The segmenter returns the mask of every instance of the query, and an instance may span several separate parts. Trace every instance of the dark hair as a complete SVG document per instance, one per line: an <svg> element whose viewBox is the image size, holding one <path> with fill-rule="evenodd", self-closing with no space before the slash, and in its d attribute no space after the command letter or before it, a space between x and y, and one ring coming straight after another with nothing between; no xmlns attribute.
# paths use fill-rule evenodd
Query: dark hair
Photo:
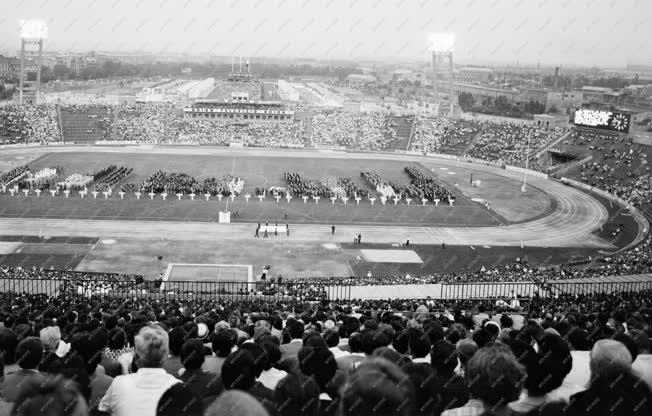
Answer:
<svg viewBox="0 0 652 416"><path fill-rule="evenodd" d="M286 323L286 325L287 331L291 339L301 339L303 335L304 331L304 325L300 322L297 320L293 319L289 319Z"/></svg>
<svg viewBox="0 0 652 416"><path fill-rule="evenodd" d="M34 337L27 337L19 342L16 349L16 363L23 369L36 369L41 361L44 353L43 346L40 338Z"/></svg>
<svg viewBox="0 0 652 416"><path fill-rule="evenodd" d="M367 355L371 355L375 349L381 347L389 345L389 341L384 333L374 330L370 330L372 331L367 331L362 334L362 351Z"/></svg>
<svg viewBox="0 0 652 416"><path fill-rule="evenodd" d="M472 396L482 401L485 405L493 407L502 407L517 399L520 393L522 380L526 374L523 367L517 360L510 348L504 344L492 343L491 345L479 349L469 361L466 366L465 377L470 392Z"/></svg>
<svg viewBox="0 0 652 416"><path fill-rule="evenodd" d="M444 377L448 377L452 376L458 363L458 354L455 346L449 342L444 340L440 340L433 345L430 353L431 355L431 367L437 372L438 376Z"/></svg>
<svg viewBox="0 0 652 416"><path fill-rule="evenodd" d="M409 350L409 333L408 329L406 329L396 335L392 343L394 349L402 354L408 354Z"/></svg>
<svg viewBox="0 0 652 416"><path fill-rule="evenodd" d="M425 333L420 336L414 336L410 337L409 343L409 347L411 355L415 358L423 358L427 356L430 351L431 346L430 339Z"/></svg>
<svg viewBox="0 0 652 416"><path fill-rule="evenodd" d="M11 330L2 326L0 329L0 353L4 359L4 364L13 364L15 360L15 356L16 350L18 343L18 339L15 333Z"/></svg>
<svg viewBox="0 0 652 416"><path fill-rule="evenodd" d="M253 355L249 351L240 349L228 355L223 364L221 371L222 380L226 389L235 389L247 391L254 386L256 377L254 368L255 362Z"/></svg>
<svg viewBox="0 0 652 416"><path fill-rule="evenodd" d="M362 335L357 332L353 332L349 337L349 347L352 353L358 353L362 351Z"/></svg>
<svg viewBox="0 0 652 416"><path fill-rule="evenodd" d="M188 334L186 330L182 327L176 327L169 332L169 349L171 354L175 356L179 356L181 354L181 350L185 342L188 338Z"/></svg>
<svg viewBox="0 0 652 416"><path fill-rule="evenodd" d="M306 376L313 376L322 391L326 389L327 384L332 380L336 373L337 369L337 363L332 352L326 348L320 347L302 347L298 353L299 370Z"/></svg>
<svg viewBox="0 0 652 416"><path fill-rule="evenodd" d="M326 331L323 337L329 347L336 347L338 346L340 341L340 337L336 330L329 330L327 331Z"/></svg>
<svg viewBox="0 0 652 416"><path fill-rule="evenodd" d="M187 384L183 383L176 383L167 389L160 398L157 405L156 412L156 416L186 416L195 415L199 416L203 414L203 407L201 398L197 396ZM188 342L195 340L188 340L184 345Z"/></svg>
<svg viewBox="0 0 652 416"><path fill-rule="evenodd" d="M527 374L527 378L525 382L525 386L531 396L542 396L560 387L564 379L570 372L572 368L572 358L569 347L563 338L555 334L547 333L538 343L539 349L533 362L526 364Z"/></svg>
<svg viewBox="0 0 652 416"><path fill-rule="evenodd" d="M444 340L444 330L442 325L440 321L435 319L428 319L423 322L423 329L425 334L429 339L429 346L440 340Z"/></svg>
<svg viewBox="0 0 652 416"><path fill-rule="evenodd" d="M43 380L35 378L26 378L19 391L19 393L11 411L11 416L31 416L35 415L50 416L61 416L74 415L78 405L84 404L73 382L64 380L60 375Z"/></svg>
<svg viewBox="0 0 652 416"><path fill-rule="evenodd" d="M200 369L205 360L204 349L204 345L200 340L196 339L190 339L183 343L180 353L181 361L185 369L195 370Z"/></svg>
<svg viewBox="0 0 652 416"><path fill-rule="evenodd" d="M124 348L126 344L127 340L127 336L125 331L121 327L117 327L110 330L108 336L108 348L111 350L118 350Z"/></svg>
<svg viewBox="0 0 652 416"><path fill-rule="evenodd" d="M504 328L511 329L513 325L513 319L509 316L505 314L502 314L500 318L500 322L501 328Z"/></svg>
<svg viewBox="0 0 652 416"><path fill-rule="evenodd" d="M473 341L477 344L479 348L482 348L492 341L493 339L490 333L484 328L480 328L479 330L475 331L472 337Z"/></svg>
<svg viewBox="0 0 652 416"><path fill-rule="evenodd" d="M258 344L249 342L250 343L243 343L239 349L245 351L249 351L252 355L254 359L254 374L256 378L260 376L263 370L270 368L269 360L266 354L264 349Z"/></svg>
<svg viewBox="0 0 652 416"><path fill-rule="evenodd" d="M632 357L632 362L635 361L638 354L638 347L636 343L633 338L626 334L622 332L615 332L612 337L612 339L622 343L628 350Z"/></svg>
<svg viewBox="0 0 652 416"><path fill-rule="evenodd" d="M236 331L232 329L226 329L218 332L213 336L212 347L213 352L219 357L226 357L230 354L232 349L237 343L238 339L238 335Z"/></svg>
<svg viewBox="0 0 652 416"><path fill-rule="evenodd" d="M377 416L413 416L414 396L414 388L411 380L398 366L382 358L372 357L362 362L350 375L342 391L340 411L342 416L372 415Z"/></svg>
<svg viewBox="0 0 652 416"><path fill-rule="evenodd" d="M319 415L320 407L319 394L320 396L320 388L314 379L300 374L290 374L279 381L274 391L274 399L277 404L277 411L279 416L315 416Z"/></svg>
<svg viewBox="0 0 652 416"><path fill-rule="evenodd" d="M429 416L436 413L438 404L436 399L440 394L438 383L436 381L435 372L431 366L423 363L418 364L410 363L402 368L411 380L414 387L415 399L413 407L417 416Z"/></svg>
<svg viewBox="0 0 652 416"><path fill-rule="evenodd" d="M263 370L268 370L270 369L281 360L282 355L280 349L278 345L272 342L265 341L257 343L262 347L266 354L266 358L263 362L263 366L264 366Z"/></svg>

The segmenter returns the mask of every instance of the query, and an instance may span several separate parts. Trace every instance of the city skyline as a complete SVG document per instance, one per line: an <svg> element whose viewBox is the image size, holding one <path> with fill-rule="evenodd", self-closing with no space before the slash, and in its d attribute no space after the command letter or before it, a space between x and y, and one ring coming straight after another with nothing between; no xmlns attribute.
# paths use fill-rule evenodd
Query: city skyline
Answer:
<svg viewBox="0 0 652 416"><path fill-rule="evenodd" d="M455 34L455 60L465 62L508 63L621 67L630 62L647 62L652 60L642 52L652 50L652 27L643 23L652 10L652 3L639 0L616 1L543 1L536 4L520 0L468 1L406 1L381 2L376 0L350 1L331 0L322 4L315 4L304 0L198 1L175 2L166 0L114 1L85 1L70 0L60 4L43 1L7 0L7 11L0 21L0 50L12 54L19 49L18 19L44 18L49 28L49 38L46 42L46 51L145 51L156 55L186 53L190 55L301 58L362 61L366 60L429 61L428 36L435 31Z"/></svg>

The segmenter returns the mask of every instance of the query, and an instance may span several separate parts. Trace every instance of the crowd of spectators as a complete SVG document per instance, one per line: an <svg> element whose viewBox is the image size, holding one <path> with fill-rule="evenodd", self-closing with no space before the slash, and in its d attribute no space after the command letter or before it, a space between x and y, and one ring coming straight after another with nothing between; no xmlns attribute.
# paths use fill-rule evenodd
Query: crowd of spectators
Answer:
<svg viewBox="0 0 652 416"><path fill-rule="evenodd" d="M649 147L634 143L628 139L611 134L599 134L583 131L573 131L569 137L560 147L568 151L577 153L581 159L586 155L591 155L592 159L575 169L565 173L564 175L611 193L637 206L652 203L652 175L648 161L647 154Z"/></svg>
<svg viewBox="0 0 652 416"><path fill-rule="evenodd" d="M505 122L481 121L482 133L473 143L467 154L472 157L505 165L524 166L528 152L533 153L562 134L562 130L558 128L547 129L525 124L516 124ZM529 150L528 147L528 136L529 138Z"/></svg>
<svg viewBox="0 0 652 416"><path fill-rule="evenodd" d="M607 276L644 274L652 272L652 237L648 237L635 247L615 255L597 259L589 265L575 266L568 265L539 267L530 266L524 259L518 258L503 267L488 267L480 265L478 270L466 272L419 275L361 276L322 278L318 280L323 283L365 285L431 284L440 283L513 282L529 282L540 283L561 280ZM314 282L317 278L303 278L296 281L303 282Z"/></svg>
<svg viewBox="0 0 652 416"><path fill-rule="evenodd" d="M10 144L26 142L36 143L61 142L56 106L44 104L35 106L26 106L9 105L0 107L0 144Z"/></svg>
<svg viewBox="0 0 652 416"><path fill-rule="evenodd" d="M259 416L377 415L381 416L444 415L649 415L652 411L651 297L649 292L600 295L578 295L532 300L528 313L519 313L472 301L320 301L316 302L212 299L152 300L100 296L0 294L0 375L0 411L17 415L208 415Z"/></svg>
<svg viewBox="0 0 652 416"><path fill-rule="evenodd" d="M480 131L480 125L474 121L452 119L429 115L419 115L416 116L409 150L431 153L442 153L461 154L464 149L469 145L471 141Z"/></svg>
<svg viewBox="0 0 652 416"><path fill-rule="evenodd" d="M341 147L360 150L383 150L396 140L396 131L390 125L387 115L380 113L357 113L337 111L314 112L311 123L312 127L311 145L318 147Z"/></svg>

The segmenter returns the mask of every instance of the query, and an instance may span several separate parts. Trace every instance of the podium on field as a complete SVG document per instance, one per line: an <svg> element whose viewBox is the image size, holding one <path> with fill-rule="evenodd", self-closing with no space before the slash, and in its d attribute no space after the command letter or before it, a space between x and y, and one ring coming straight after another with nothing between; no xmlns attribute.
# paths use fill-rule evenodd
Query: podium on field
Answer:
<svg viewBox="0 0 652 416"><path fill-rule="evenodd" d="M231 213L228 211L220 211L219 214L219 223L230 223L230 221Z"/></svg>

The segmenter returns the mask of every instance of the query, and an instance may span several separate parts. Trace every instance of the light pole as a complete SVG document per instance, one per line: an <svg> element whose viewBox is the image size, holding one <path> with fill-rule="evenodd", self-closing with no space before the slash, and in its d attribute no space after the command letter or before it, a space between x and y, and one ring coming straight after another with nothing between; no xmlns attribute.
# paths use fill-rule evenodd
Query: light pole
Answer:
<svg viewBox="0 0 652 416"><path fill-rule="evenodd" d="M527 140L526 160L525 163L524 180L523 185L521 189L524 194L526 192L527 176L529 161L530 140L530 133L528 133Z"/></svg>

